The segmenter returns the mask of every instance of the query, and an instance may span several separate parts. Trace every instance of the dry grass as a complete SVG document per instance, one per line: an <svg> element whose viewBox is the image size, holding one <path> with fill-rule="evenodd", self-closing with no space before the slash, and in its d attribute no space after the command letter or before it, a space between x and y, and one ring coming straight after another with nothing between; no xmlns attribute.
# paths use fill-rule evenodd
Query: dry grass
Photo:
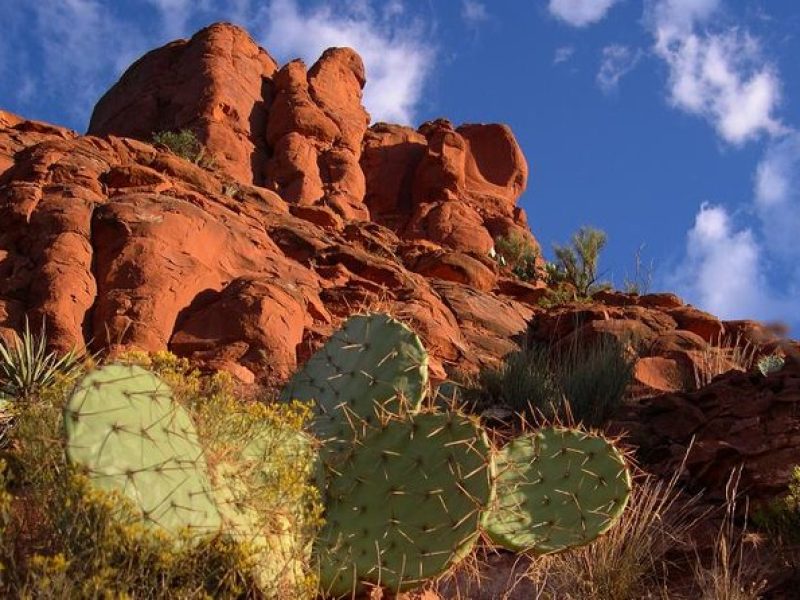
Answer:
<svg viewBox="0 0 800 600"><path fill-rule="evenodd" d="M747 340L738 335L731 340L719 336L715 343L709 344L699 357L698 364L693 364L693 369L695 388L700 389L710 383L716 377L731 370L736 370L744 372L751 370L756 362L759 348Z"/></svg>
<svg viewBox="0 0 800 600"><path fill-rule="evenodd" d="M713 553L707 565L698 555L694 566L694 579L700 594L697 598L704 600L758 600L767 584L759 564L746 554L744 542L747 530L747 523L740 530L735 523L735 515L737 511L737 492L740 470L732 474L726 487L726 497L725 514L716 539Z"/></svg>
<svg viewBox="0 0 800 600"><path fill-rule="evenodd" d="M683 497L677 485L677 475L668 481L662 481L650 476L643 476L634 488L628 508L617 525L590 545L568 552L543 558L534 562L528 576L539 583L545 593L543 598L571 600L602 598L606 600L636 600L665 597L670 571L670 554L689 544L691 531L703 514L698 508L697 497Z"/></svg>

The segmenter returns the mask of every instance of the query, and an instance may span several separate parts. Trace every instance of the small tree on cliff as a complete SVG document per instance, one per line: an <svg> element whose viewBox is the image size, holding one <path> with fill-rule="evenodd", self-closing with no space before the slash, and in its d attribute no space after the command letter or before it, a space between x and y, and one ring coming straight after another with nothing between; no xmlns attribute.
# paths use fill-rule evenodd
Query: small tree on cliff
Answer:
<svg viewBox="0 0 800 600"><path fill-rule="evenodd" d="M591 227L583 226L573 235L570 245L562 246L554 244L555 268L549 270L552 284L566 283L574 286L576 295L581 298L587 298L598 291L608 288L608 284L598 283L598 270L599 256L607 241L605 232Z"/></svg>
<svg viewBox="0 0 800 600"><path fill-rule="evenodd" d="M516 232L512 232L507 236L501 236L495 239L495 247L496 253L506 261L515 276L524 281L536 280L537 276L537 270L536 263L538 256L536 249L530 241Z"/></svg>

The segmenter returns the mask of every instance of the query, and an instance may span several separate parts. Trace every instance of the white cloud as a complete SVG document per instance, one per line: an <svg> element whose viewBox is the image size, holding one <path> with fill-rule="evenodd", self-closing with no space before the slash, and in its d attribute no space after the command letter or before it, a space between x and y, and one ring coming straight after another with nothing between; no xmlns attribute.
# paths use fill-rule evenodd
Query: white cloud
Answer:
<svg viewBox="0 0 800 600"><path fill-rule="evenodd" d="M772 255L782 262L800 278L800 211L800 133L794 132L771 144L756 170L755 183L755 210L762 224L765 241Z"/></svg>
<svg viewBox="0 0 800 600"><path fill-rule="evenodd" d="M161 14L164 31L170 38L180 38L190 33L188 25L193 12L199 8L198 3L194 0L145 0L150 4L154 6Z"/></svg>
<svg viewBox="0 0 800 600"><path fill-rule="evenodd" d="M723 139L733 144L740 144L764 134L773 135L781 133L784 129L775 113L781 102L781 81L775 68L764 59L758 39L733 27L721 32L697 32L698 25L709 19L719 7L719 0L660 0L651 6L648 19L655 38L655 51L669 66L669 100L672 105L689 113L703 117L711 123Z"/></svg>
<svg viewBox="0 0 800 600"><path fill-rule="evenodd" d="M561 20L574 27L583 27L602 20L608 12L619 0L550 0L548 7L551 14Z"/></svg>
<svg viewBox="0 0 800 600"><path fill-rule="evenodd" d="M405 13L405 6L401 0L391 0L385 3L384 14L386 18L392 18L401 15Z"/></svg>
<svg viewBox="0 0 800 600"><path fill-rule="evenodd" d="M599 86L604 93L610 93L616 90L619 84L620 79L636 67L642 55L641 49L633 50L626 46L617 44L613 44L603 48L601 65L596 77L596 80Z"/></svg>
<svg viewBox="0 0 800 600"><path fill-rule="evenodd" d="M363 58L367 73L367 82L364 92L364 103L374 121L385 120L413 123L416 106L421 97L423 85L433 65L434 49L432 43L424 39L416 26L403 22L382 20L370 12L357 14L334 10L328 5L302 13L294 0L273 0L260 16L267 28L260 35L262 45L279 58L286 61L300 56L309 64L313 63L326 48L334 46L352 46Z"/></svg>
<svg viewBox="0 0 800 600"><path fill-rule="evenodd" d="M689 299L704 309L726 319L754 317L771 318L776 317L776 303L768 291L763 272L763 250L756 240L753 231L748 228L736 230L725 207L703 203L696 216L695 222L687 237L686 258L678 273L672 276L669 283Z"/></svg>
<svg viewBox="0 0 800 600"><path fill-rule="evenodd" d="M462 12L461 10L462 17L465 21L471 24L476 24L488 20L488 14L484 4L476 0L462 0Z"/></svg>
<svg viewBox="0 0 800 600"><path fill-rule="evenodd" d="M574 55L575 49L573 46L563 46L558 48L557 48L554 55L553 64L560 64L567 61Z"/></svg>
<svg viewBox="0 0 800 600"><path fill-rule="evenodd" d="M665 34L671 36L678 36L690 33L694 27L710 18L720 8L720 0L653 0L647 5L647 20Z"/></svg>

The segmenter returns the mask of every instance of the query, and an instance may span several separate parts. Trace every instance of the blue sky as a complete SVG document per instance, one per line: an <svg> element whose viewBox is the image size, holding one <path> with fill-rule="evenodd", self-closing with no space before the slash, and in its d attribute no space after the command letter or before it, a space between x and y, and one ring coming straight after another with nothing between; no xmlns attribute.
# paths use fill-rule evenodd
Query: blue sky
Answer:
<svg viewBox="0 0 800 600"><path fill-rule="evenodd" d="M633 271L634 253L643 244L643 261L655 263L653 289L674 291L696 305L727 318L753 318L787 323L800 335L800 171L800 5L794 0L342 0L40 0L26 4L2 0L0 10L5 35L0 41L0 108L85 131L92 105L130 63L147 50L221 19L240 23L280 62L299 56L312 63L326 46L349 45L361 52L369 72L365 102L374 119L414 124L443 115L456 122L503 122L511 125L528 159L532 177L521 203L546 254L583 224L603 228L610 239L600 267L618 285Z"/></svg>

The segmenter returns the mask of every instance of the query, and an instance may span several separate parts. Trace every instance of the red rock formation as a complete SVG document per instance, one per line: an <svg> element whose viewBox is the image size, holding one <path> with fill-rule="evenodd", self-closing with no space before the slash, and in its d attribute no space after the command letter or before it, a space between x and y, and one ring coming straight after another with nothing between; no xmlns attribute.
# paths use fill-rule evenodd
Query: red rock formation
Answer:
<svg viewBox="0 0 800 600"><path fill-rule="evenodd" d="M362 138L369 122L369 116L361 104L362 89L365 83L364 66L359 56L349 48L330 48L307 72L302 61L293 61L282 68L274 77L274 100L269 115L265 137L274 154L266 166L266 185L276 191L288 202L302 206L330 207L334 214L348 220L369 220L369 213L363 202L365 190L364 175L359 165ZM335 227L338 220L329 216L330 224Z"/></svg>
<svg viewBox="0 0 800 600"><path fill-rule="evenodd" d="M92 115L88 134L102 136L111 134L150 141L154 132L192 129L220 169L236 181L259 184L263 182L260 174L267 157L265 141L262 132L266 126L270 80L278 66L265 50L257 46L246 31L231 24L214 24L200 31L189 40L179 40L150 52L135 62L97 104Z"/></svg>
<svg viewBox="0 0 800 600"><path fill-rule="evenodd" d="M794 465L798 464L798 449L800 445L800 354L797 347L789 348L786 366L780 371L765 377L758 373L730 372L699 391L672 393L645 399L620 416L617 428L628 431L628 440L639 448L639 459L650 468L668 475L674 472L688 452L685 480L697 490L705 489L707 501L725 501L725 486L734 469L742 468L739 490L757 503L784 493Z"/></svg>
<svg viewBox="0 0 800 600"><path fill-rule="evenodd" d="M494 244L494 238L515 233L529 240L534 247L539 247L528 229L524 212L516 207L516 201L524 190L527 182L527 163L511 131L504 125L464 125L455 129L447 120L437 120L421 126L418 133L406 127L381 124L372 127L365 137L362 163L367 179L366 201L375 220L395 229L403 236L425 238L454 249L485 255Z"/></svg>
<svg viewBox="0 0 800 600"><path fill-rule="evenodd" d="M168 152L131 139L82 137L4 116L6 125L0 131L0 148L6 148L12 166L4 171L0 194L0 335L21 327L23 316L46 319L51 342L61 350L93 341L95 346L134 347L150 350L167 348L206 364L229 369L246 381L258 378L285 378L345 317L362 307L384 308L409 322L423 337L433 356L432 373L444 378L446 364L468 369L494 361L514 347L512 336L522 333L533 308L513 299L496 297L497 265L426 242L425 255L410 253L410 245L384 226L362 221L343 222L340 230L325 229L290 213L293 205L267 189L240 184L232 195L225 192L228 175L202 168Z"/></svg>

